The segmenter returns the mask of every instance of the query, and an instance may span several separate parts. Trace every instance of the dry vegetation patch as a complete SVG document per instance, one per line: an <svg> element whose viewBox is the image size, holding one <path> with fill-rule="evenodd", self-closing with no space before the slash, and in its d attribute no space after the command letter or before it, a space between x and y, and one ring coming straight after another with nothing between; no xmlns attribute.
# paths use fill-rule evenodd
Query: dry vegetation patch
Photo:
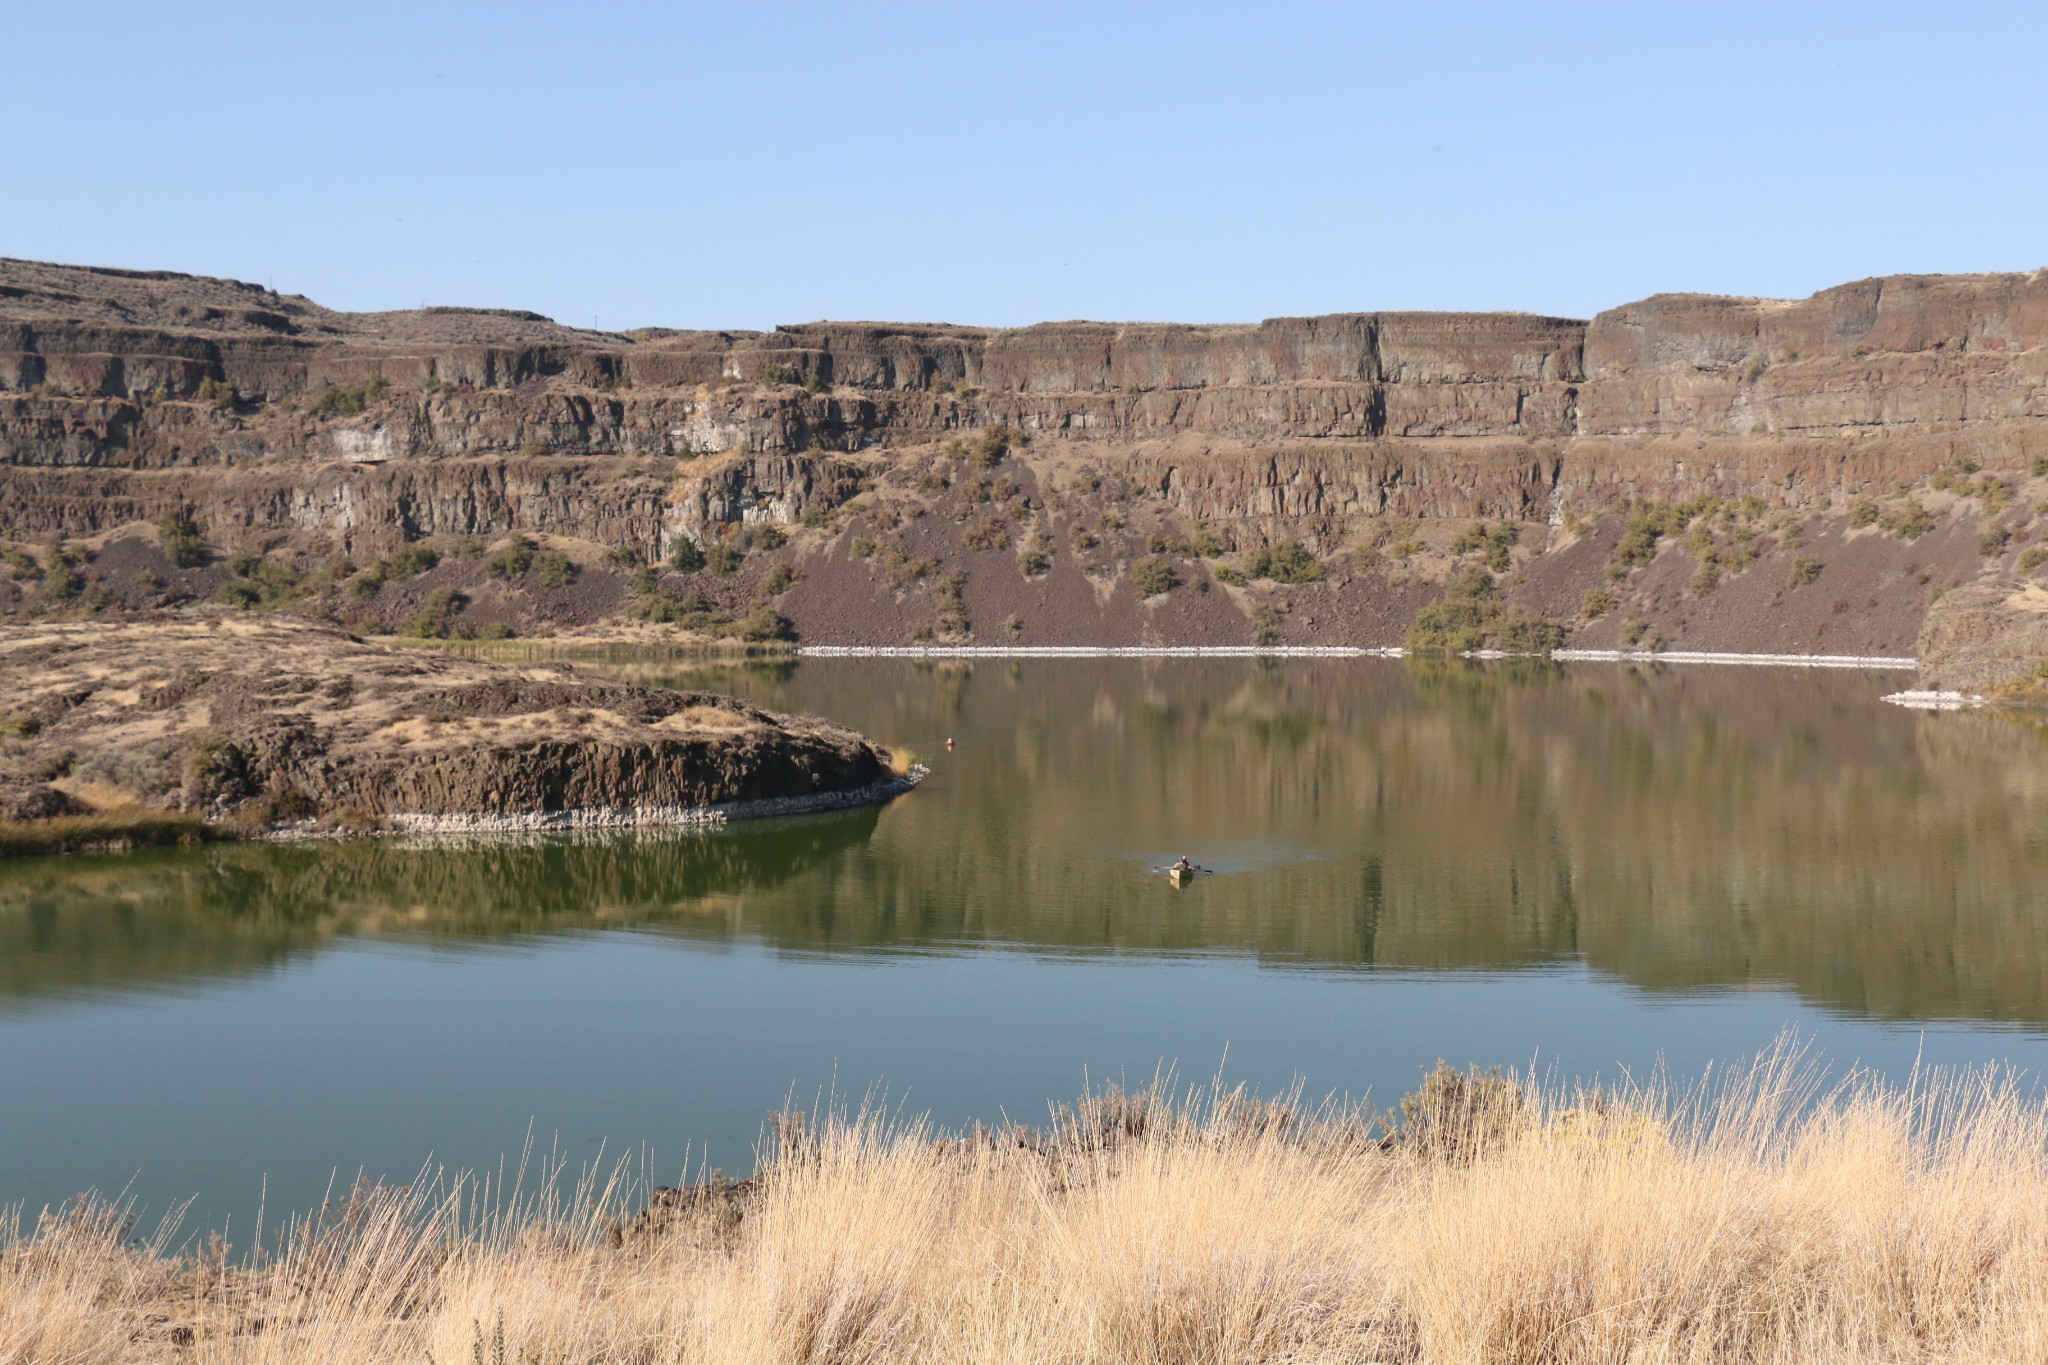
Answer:
<svg viewBox="0 0 2048 1365"><path fill-rule="evenodd" d="M1517 1077L1440 1070L1393 1115L1226 1092L1099 1094L1058 1113L1049 1127L948 1133L867 1115L781 1116L757 1177L641 1195L619 1180L524 1202L468 1182L364 1190L275 1240L255 1262L131 1235L116 1212L91 1203L0 1228L0 1349L10 1361L386 1361L1341 1362L1883 1361L2039 1359L2048 1307L2048 1108L1994 1074L1923 1077L1908 1091L1863 1077L1827 1093L1783 1050L1700 1091L1536 1089Z"/></svg>

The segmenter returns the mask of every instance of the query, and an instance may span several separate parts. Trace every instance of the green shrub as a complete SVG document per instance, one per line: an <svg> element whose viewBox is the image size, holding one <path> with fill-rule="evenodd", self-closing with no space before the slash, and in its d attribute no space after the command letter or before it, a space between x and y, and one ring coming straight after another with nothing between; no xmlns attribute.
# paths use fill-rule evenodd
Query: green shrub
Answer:
<svg viewBox="0 0 2048 1365"><path fill-rule="evenodd" d="M1866 495L1859 495L1852 500L1850 507L1849 523L1852 528L1859 528L1875 524L1879 518L1879 510L1876 502Z"/></svg>
<svg viewBox="0 0 2048 1365"><path fill-rule="evenodd" d="M766 596L777 596L789 590L797 582L797 575L791 566L785 563L776 563L763 579L760 590Z"/></svg>
<svg viewBox="0 0 2048 1365"><path fill-rule="evenodd" d="M1270 647L1283 643L1284 637L1277 610L1268 603L1260 603L1254 607L1251 618L1252 630L1252 642L1255 646Z"/></svg>
<svg viewBox="0 0 2048 1365"><path fill-rule="evenodd" d="M1221 540L1207 529L1198 529L1189 542L1189 547L1193 554L1205 559L1212 559L1220 556L1226 552L1225 547Z"/></svg>
<svg viewBox="0 0 2048 1365"><path fill-rule="evenodd" d="M799 372L791 366L775 362L765 367L762 372L762 382L771 385L793 385L799 382Z"/></svg>
<svg viewBox="0 0 2048 1365"><path fill-rule="evenodd" d="M928 556L906 559L901 557L901 552L890 547L883 557L891 566L891 581L895 586L902 587L912 582L924 579L936 572L938 567L936 559Z"/></svg>
<svg viewBox="0 0 2048 1365"><path fill-rule="evenodd" d="M169 563L176 568L196 568L206 563L207 555L203 529L183 510L174 510L164 514L157 524L162 550Z"/></svg>
<svg viewBox="0 0 2048 1365"><path fill-rule="evenodd" d="M1003 550L1010 545L1009 531L1000 520L991 517L979 519L971 524L962 532L961 541L965 548L979 552Z"/></svg>
<svg viewBox="0 0 2048 1365"><path fill-rule="evenodd" d="M614 566L624 569L631 570L640 566L641 560L636 550L626 545L619 545L610 550L607 557Z"/></svg>
<svg viewBox="0 0 2048 1365"><path fill-rule="evenodd" d="M439 562L438 552L424 545L415 543L402 546L380 560L373 571L382 581L394 583L406 582L436 567Z"/></svg>
<svg viewBox="0 0 2048 1365"><path fill-rule="evenodd" d="M1582 604L1582 615L1588 619L1599 618L1618 607L1618 599L1613 592L1605 588L1594 588L1587 593Z"/></svg>
<svg viewBox="0 0 2048 1365"><path fill-rule="evenodd" d="M218 410L231 411L236 407L237 399L235 391L232 385L223 380L209 378L202 381L198 387L197 396L201 401L210 403Z"/></svg>
<svg viewBox="0 0 2048 1365"><path fill-rule="evenodd" d="M42 565L25 551L13 546L0 548L0 562L5 564L8 577L17 581L32 581L42 579L44 571Z"/></svg>
<svg viewBox="0 0 2048 1365"><path fill-rule="evenodd" d="M1951 491L1955 490L1960 482L1977 473L1980 467L1975 460L1967 456L1962 456L1949 461L1934 477L1930 482L1936 490Z"/></svg>
<svg viewBox="0 0 2048 1365"><path fill-rule="evenodd" d="M1462 555L1476 551L1484 553L1490 570L1497 573L1506 572L1511 565L1510 552L1519 540L1519 529L1511 523L1501 522L1490 531L1482 524L1475 524L1456 538L1451 547L1452 555Z"/></svg>
<svg viewBox="0 0 2048 1365"><path fill-rule="evenodd" d="M1326 576L1327 567L1298 541L1290 539L1252 551L1243 561L1243 572L1251 579L1264 579L1285 584L1304 584L1320 580Z"/></svg>
<svg viewBox="0 0 2048 1365"><path fill-rule="evenodd" d="M2048 563L2048 547L2036 545L2023 550L2016 561L2016 568L2020 574L2031 574L2045 563Z"/></svg>
<svg viewBox="0 0 2048 1365"><path fill-rule="evenodd" d="M1788 571L1787 586L1793 588L1809 584L1817 580L1821 572L1820 564L1808 556L1800 555L1793 560Z"/></svg>
<svg viewBox="0 0 2048 1365"><path fill-rule="evenodd" d="M1446 582L1443 598L1423 608L1409 634L1407 647L1415 653L1457 653L1482 649L1497 649L1519 653L1548 653L1563 643L1563 627L1520 608L1502 603L1490 572L1477 564L1459 567Z"/></svg>
<svg viewBox="0 0 2048 1365"><path fill-rule="evenodd" d="M1985 528L1980 534L1978 541L1979 554L1987 557L2002 554L2011 538L2010 532L2004 525L1994 524Z"/></svg>
<svg viewBox="0 0 2048 1365"><path fill-rule="evenodd" d="M716 577L730 577L738 571L744 559L744 551L732 545L720 542L712 545L704 556L705 567Z"/></svg>
<svg viewBox="0 0 2048 1365"><path fill-rule="evenodd" d="M1695 597L1704 597L1710 595L1718 585L1723 573L1718 564L1711 560L1707 560L1700 563L1690 585L1690 590Z"/></svg>
<svg viewBox="0 0 2048 1365"><path fill-rule="evenodd" d="M43 588L46 595L54 599L67 601L77 597L85 586L85 582L72 563L62 553L54 553L43 577Z"/></svg>
<svg viewBox="0 0 2048 1365"><path fill-rule="evenodd" d="M849 555L855 559L867 559L878 553L882 547L879 541L867 537L854 537L849 546Z"/></svg>
<svg viewBox="0 0 2048 1365"><path fill-rule="evenodd" d="M793 640L796 636L790 620L765 604L753 608L746 616L724 628L723 633L746 641L758 643Z"/></svg>
<svg viewBox="0 0 2048 1365"><path fill-rule="evenodd" d="M329 385L310 403L310 411L317 416L344 417L359 415L364 411L368 403L381 398L389 386L381 377L360 385Z"/></svg>
<svg viewBox="0 0 2048 1365"><path fill-rule="evenodd" d="M679 603L665 593L658 590L641 596L636 602L631 613L636 619L658 624L673 624L679 622L684 616Z"/></svg>
<svg viewBox="0 0 2048 1365"><path fill-rule="evenodd" d="M1675 504L1650 504L1639 507L1632 513L1610 559L1611 569L1617 577L1650 562L1656 555L1661 538L1680 536L1699 523L1691 543L1696 557L1702 557L1713 549L1712 532L1702 519L1731 515L1734 509L1720 499L1709 495L1702 495L1684 502Z"/></svg>
<svg viewBox="0 0 2048 1365"><path fill-rule="evenodd" d="M1214 567L1212 572L1215 579L1232 587L1244 587L1249 583L1243 572L1233 566L1226 564L1219 564Z"/></svg>
<svg viewBox="0 0 2048 1365"><path fill-rule="evenodd" d="M1172 564L1163 558L1152 557L1138 561L1132 567L1130 573L1131 585L1142 600L1167 593L1181 581Z"/></svg>
<svg viewBox="0 0 2048 1365"><path fill-rule="evenodd" d="M750 549L768 551L780 548L787 543L787 536L775 526L762 524L743 529L741 534L743 542Z"/></svg>
<svg viewBox="0 0 2048 1365"><path fill-rule="evenodd" d="M1004 458L1014 444L1021 443L1020 435L1006 426L998 426L985 429L974 440L968 451L969 457L982 468L992 468Z"/></svg>
<svg viewBox="0 0 2048 1365"><path fill-rule="evenodd" d="M1916 501L1909 499L1904 506L1879 518L1880 528L1887 533L1909 541L1915 540L1935 528L1936 522L1931 513Z"/></svg>
<svg viewBox="0 0 2048 1365"><path fill-rule="evenodd" d="M1957 491L1960 495L1977 498L1987 513L1995 515L2010 505L2013 499L2013 490L2004 482L1987 476L1975 479L1959 486Z"/></svg>
<svg viewBox="0 0 2048 1365"><path fill-rule="evenodd" d="M575 581L579 573L578 566L561 554L554 551L542 551L533 558L533 570L535 578L541 586L548 588L566 587Z"/></svg>
<svg viewBox="0 0 2048 1365"><path fill-rule="evenodd" d="M659 576L651 567L642 566L635 569L631 578L631 587L635 594L641 596L648 596L659 592L661 586Z"/></svg>
<svg viewBox="0 0 2048 1365"><path fill-rule="evenodd" d="M262 602L262 591L255 585L246 581L236 580L223 584L215 594L215 600L226 605L245 610L253 608Z"/></svg>
<svg viewBox="0 0 2048 1365"><path fill-rule="evenodd" d="M535 543L523 533L513 532L502 547L484 562L485 573L492 578L508 579L523 576L533 566L536 552Z"/></svg>
<svg viewBox="0 0 2048 1365"><path fill-rule="evenodd" d="M940 631L963 635L970 633L970 625L964 606L964 590L967 580L965 573L956 570L942 577L933 587L933 596L938 609L937 624Z"/></svg>
<svg viewBox="0 0 2048 1365"><path fill-rule="evenodd" d="M670 566L684 573L692 573L702 570L706 563L706 556L700 547L692 540L686 537L679 537L671 546L668 557Z"/></svg>
<svg viewBox="0 0 2048 1365"><path fill-rule="evenodd" d="M412 638L447 638L467 601L464 595L451 588L442 588L431 594L421 608L401 624L401 633Z"/></svg>
<svg viewBox="0 0 2048 1365"><path fill-rule="evenodd" d="M1037 577L1049 571L1054 560L1050 547L1035 539L1020 550L1018 556L1018 566L1021 574L1027 578Z"/></svg>
<svg viewBox="0 0 2048 1365"><path fill-rule="evenodd" d="M2048 476L2048 456L2034 456L2030 464L2030 473L2035 477L2041 477Z"/></svg>

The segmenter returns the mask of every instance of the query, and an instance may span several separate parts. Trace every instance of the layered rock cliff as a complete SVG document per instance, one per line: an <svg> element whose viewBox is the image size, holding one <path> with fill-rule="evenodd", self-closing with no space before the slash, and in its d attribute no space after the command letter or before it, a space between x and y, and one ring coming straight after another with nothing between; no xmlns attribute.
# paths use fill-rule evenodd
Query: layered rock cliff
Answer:
<svg viewBox="0 0 2048 1365"><path fill-rule="evenodd" d="M1869 279L1794 302L1665 294L1582 321L1503 314L1354 313L1235 326L1057 323L1014 329L825 322L757 332L585 332L521 312L449 309L348 315L233 281L0 261L0 534L36 563L0 610L59 607L34 587L59 541L79 541L79 576L93 582L101 550L171 516L201 527L214 552L262 554L300 574L337 553L361 562L408 545L535 536L587 569L582 605L554 603L534 584L491 607L508 629L636 611L659 618L693 595L727 620L769 597L805 638L897 641L923 634L1056 642L1278 638L1397 644L1462 561L1489 561L1500 592L1597 645L1628 637L1718 647L1911 652L1930 599L1976 580L2019 581L2048 465L2048 274ZM109 581L118 605L161 605L214 586L164 564L156 600ZM331 607L346 618L389 627L417 602L376 592ZM1259 550L1299 541L1324 572L1260 577ZM741 556L734 573L692 570L693 552L725 547ZM1133 567L1157 559L1176 585L1146 595ZM682 545L681 568L628 582L631 558L656 565ZM450 562L443 585L475 601L486 584Z"/></svg>

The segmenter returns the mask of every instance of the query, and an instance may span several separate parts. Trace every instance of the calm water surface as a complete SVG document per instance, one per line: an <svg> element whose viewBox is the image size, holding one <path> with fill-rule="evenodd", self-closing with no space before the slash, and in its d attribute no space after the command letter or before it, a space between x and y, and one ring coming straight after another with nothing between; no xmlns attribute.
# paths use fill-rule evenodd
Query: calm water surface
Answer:
<svg viewBox="0 0 2048 1365"><path fill-rule="evenodd" d="M931 760L927 784L886 808L720 830L438 843L238 846L0 864L0 1202L41 1206L88 1188L130 1192L153 1210L194 1195L196 1223L306 1207L359 1172L404 1178L428 1162L491 1169L533 1137L574 1160L637 1153L665 1180L700 1162L745 1169L765 1113L790 1101L871 1094L945 1122L1038 1117L1091 1082L1148 1080L1158 1069L1391 1101L1438 1058L1608 1073L1666 1063L1681 1074L1755 1050L1795 1026L1834 1063L2048 1062L2047 747L2038 731L1987 716L1908 713L1877 701L1899 675L1805 671L1171 660L831 661L705 672L646 665L638 678L739 691L774 707L823 713ZM1145 872L1181 852L1222 872L1179 892Z"/></svg>

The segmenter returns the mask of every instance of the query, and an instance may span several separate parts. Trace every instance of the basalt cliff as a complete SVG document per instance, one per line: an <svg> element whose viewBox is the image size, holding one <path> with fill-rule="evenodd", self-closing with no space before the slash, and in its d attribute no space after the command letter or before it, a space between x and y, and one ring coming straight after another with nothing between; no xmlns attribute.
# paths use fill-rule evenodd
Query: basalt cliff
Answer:
<svg viewBox="0 0 2048 1365"><path fill-rule="evenodd" d="M150 612L208 599L322 615L358 631L528 635L617 626L833 643L1290 643L1626 646L1921 656L1931 681L1972 687L2030 674L2048 659L2048 540L2048 273L1872 278L1792 301L1661 295L1583 321L1512 314L1354 313L1223 326L1071 322L1013 329L819 322L763 332L585 331L519 312L452 308L351 315L233 281L0 260L0 614Z"/></svg>

